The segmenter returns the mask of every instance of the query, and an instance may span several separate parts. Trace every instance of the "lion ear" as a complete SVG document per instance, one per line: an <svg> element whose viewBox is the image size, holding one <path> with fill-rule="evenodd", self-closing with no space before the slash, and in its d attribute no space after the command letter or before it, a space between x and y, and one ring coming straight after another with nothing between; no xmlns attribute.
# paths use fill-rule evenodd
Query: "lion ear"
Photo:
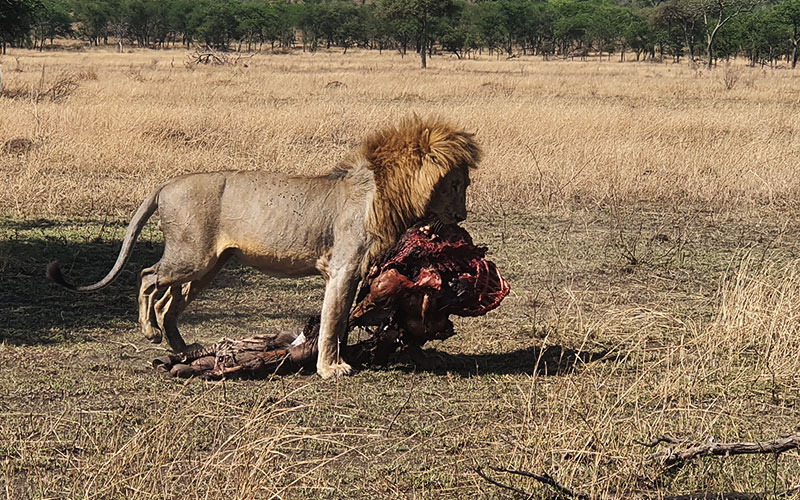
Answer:
<svg viewBox="0 0 800 500"><path fill-rule="evenodd" d="M422 132L420 139L420 149L422 153L426 155L431 153L430 136L431 132L429 128L425 128Z"/></svg>

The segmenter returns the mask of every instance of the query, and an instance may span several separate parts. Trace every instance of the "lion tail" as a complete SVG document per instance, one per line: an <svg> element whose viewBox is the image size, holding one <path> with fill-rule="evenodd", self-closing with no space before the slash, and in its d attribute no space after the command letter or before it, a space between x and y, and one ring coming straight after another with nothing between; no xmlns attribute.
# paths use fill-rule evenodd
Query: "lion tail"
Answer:
<svg viewBox="0 0 800 500"><path fill-rule="evenodd" d="M161 188L153 191L140 205L129 224L121 248L114 266L103 279L93 284L84 286L77 286L67 281L61 270L60 263L55 260L50 262L47 267L46 274L48 279L70 290L81 292L90 292L104 288L116 279L129 260L136 240L147 221L158 207L158 198Z"/></svg>

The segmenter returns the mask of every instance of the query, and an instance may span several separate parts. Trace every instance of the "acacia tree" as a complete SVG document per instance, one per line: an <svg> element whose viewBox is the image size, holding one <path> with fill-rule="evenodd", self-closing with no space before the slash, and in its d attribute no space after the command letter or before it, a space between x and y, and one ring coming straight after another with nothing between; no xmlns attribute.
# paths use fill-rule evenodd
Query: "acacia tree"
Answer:
<svg viewBox="0 0 800 500"><path fill-rule="evenodd" d="M345 2L341 2L334 5L335 18L337 19L337 26L333 33L334 41L338 46L342 47L345 54L350 47L364 43L368 39L367 20L368 10L365 8L359 8L354 5Z"/></svg>
<svg viewBox="0 0 800 500"><path fill-rule="evenodd" d="M732 19L745 12L751 11L754 7L760 3L760 0L697 0L696 7L700 13L704 27L706 42L706 48L708 60L707 65L710 70L713 66L714 60L714 43L720 29Z"/></svg>
<svg viewBox="0 0 800 500"><path fill-rule="evenodd" d="M563 0L557 3L558 16L554 26L554 37L560 42L560 52L562 57L568 57L578 51L581 58L585 57L591 48L591 41L590 36L591 26L594 21L597 4L572 0Z"/></svg>
<svg viewBox="0 0 800 500"><path fill-rule="evenodd" d="M497 4L492 2L482 2L475 5L478 12L477 20L478 30L484 47L491 53L499 49L502 45L506 35L503 16Z"/></svg>
<svg viewBox="0 0 800 500"><path fill-rule="evenodd" d="M750 61L751 66L768 63L772 64L781 57L781 53L785 53L786 32L787 26L780 20L774 8L760 8L747 15L741 16L731 26L734 36L734 40L737 45L734 50L743 50Z"/></svg>
<svg viewBox="0 0 800 500"><path fill-rule="evenodd" d="M121 10L118 0L86 0L82 1L73 1L75 19L78 24L77 33L89 40L90 44L95 45L99 45L100 40L103 40L104 45L107 43L110 32L109 28L115 13L119 13Z"/></svg>
<svg viewBox="0 0 800 500"><path fill-rule="evenodd" d="M695 55L696 37L700 36L698 29L700 22L700 13L695 4L690 0L672 0L660 5L654 15L654 23L658 26L670 28L677 26L680 30L683 36L683 42L688 51L690 65L694 60Z"/></svg>
<svg viewBox="0 0 800 500"><path fill-rule="evenodd" d="M40 52L43 48L45 40L50 39L52 45L55 36L69 36L72 32L72 18L69 6L64 0L40 0L34 10L32 30L34 38L34 48L36 48L37 42Z"/></svg>
<svg viewBox="0 0 800 500"><path fill-rule="evenodd" d="M443 49L456 55L459 60L472 51L476 50L484 46L484 42L481 35L478 24L479 18L476 4L461 2L456 4L458 11L457 15L444 24L440 40Z"/></svg>
<svg viewBox="0 0 800 500"><path fill-rule="evenodd" d="M158 21L159 15L157 3L147 0L129 0L123 6L124 17L126 21L127 28L132 41L136 41L139 47L149 47L154 34L154 28Z"/></svg>
<svg viewBox="0 0 800 500"><path fill-rule="evenodd" d="M653 30L646 19L644 10L637 13L631 13L629 21L623 29L623 34L624 47L630 48L635 54L636 61L640 60L641 54L653 44L652 40L654 36ZM624 48L620 57L624 60Z"/></svg>
<svg viewBox="0 0 800 500"><path fill-rule="evenodd" d="M205 9L197 12L202 22L198 24L197 35L205 44L218 49L228 50L232 41L237 40L241 40L240 31L240 15L241 4L229 0L210 2Z"/></svg>
<svg viewBox="0 0 800 500"><path fill-rule="evenodd" d="M608 52L610 61L611 54L615 49L617 44L623 36L625 26L630 22L631 16L629 11L620 7L609 5L601 5L596 8L595 15L590 18L587 33L590 39L596 42L599 54L601 60L604 51ZM624 57L624 41L623 39L622 52L622 57Z"/></svg>

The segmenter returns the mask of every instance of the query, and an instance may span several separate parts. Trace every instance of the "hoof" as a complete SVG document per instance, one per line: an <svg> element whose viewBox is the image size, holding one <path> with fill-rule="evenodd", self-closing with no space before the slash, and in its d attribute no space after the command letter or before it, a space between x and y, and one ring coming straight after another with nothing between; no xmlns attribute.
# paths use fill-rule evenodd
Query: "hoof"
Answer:
<svg viewBox="0 0 800 500"><path fill-rule="evenodd" d="M174 364L170 370L170 374L174 377L183 378L187 378L191 377L195 375L195 370L191 366L184 364Z"/></svg>
<svg viewBox="0 0 800 500"><path fill-rule="evenodd" d="M172 366L173 360L168 356L162 356L153 360L152 363L153 367L159 370L165 371L169 371L170 367Z"/></svg>
<svg viewBox="0 0 800 500"><path fill-rule="evenodd" d="M352 367L348 364L342 361L336 362L337 363L323 365L318 363L317 368L317 372L320 377L324 379L329 379L335 377L339 377L349 375L352 373Z"/></svg>
<svg viewBox="0 0 800 500"><path fill-rule="evenodd" d="M167 336L167 342L170 348L174 354L179 355L184 354L187 350L187 346L181 337L176 338Z"/></svg>

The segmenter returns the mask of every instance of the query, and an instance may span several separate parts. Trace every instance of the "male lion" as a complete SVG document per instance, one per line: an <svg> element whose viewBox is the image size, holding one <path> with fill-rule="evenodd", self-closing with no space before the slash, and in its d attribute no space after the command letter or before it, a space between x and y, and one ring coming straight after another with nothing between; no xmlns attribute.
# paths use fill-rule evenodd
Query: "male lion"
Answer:
<svg viewBox="0 0 800 500"><path fill-rule="evenodd" d="M372 261L393 245L404 231L423 217L433 216L448 224L466 219L465 195L469 180L469 169L476 166L481 152L471 135L440 120L425 120L415 117L402 121L399 127L382 130L369 137L355 154L327 175L319 177L297 177L259 171L201 173L174 178L153 191L139 207L128 226L117 261L107 276L95 284L77 287L65 281L57 262L50 262L46 275L54 282L77 291L93 291L105 287L118 276L131 255L133 245L148 218L158 209L165 241L164 254L156 264L141 271L139 294L139 323L147 339L160 343L163 334L174 352L186 351L186 345L177 328L178 315L213 279L231 256L273 276L298 277L320 273L326 281L318 345L317 373L324 378L351 373L351 367L339 357L339 342L346 340L348 316L358 284Z"/></svg>

